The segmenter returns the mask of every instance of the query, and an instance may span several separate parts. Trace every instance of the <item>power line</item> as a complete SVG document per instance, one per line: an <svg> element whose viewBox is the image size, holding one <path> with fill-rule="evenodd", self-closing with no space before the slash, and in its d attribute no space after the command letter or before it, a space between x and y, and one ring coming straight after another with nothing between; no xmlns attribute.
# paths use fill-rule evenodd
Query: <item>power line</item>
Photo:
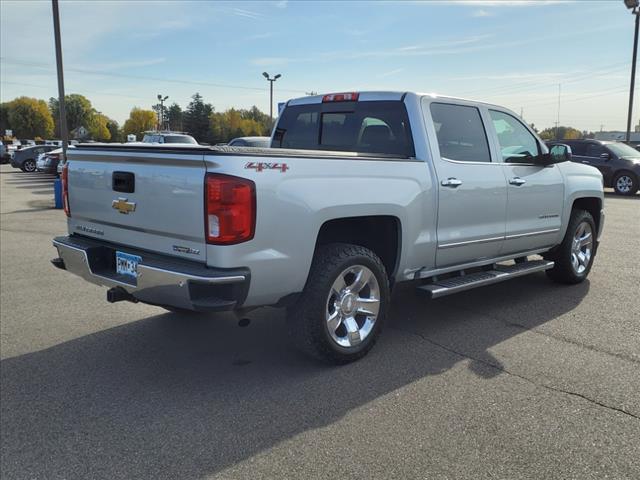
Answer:
<svg viewBox="0 0 640 480"><path fill-rule="evenodd" d="M268 89L258 87L254 87L199 81L195 81L180 79L176 79L165 77L157 77L108 72L81 68L67 67L64 70L79 73L120 78L127 78L141 80L151 80L153 81L201 86L208 86L212 87L256 91L264 92ZM28 62L0 57L0 61L6 64L18 65L44 69L48 69L54 66L50 64L33 62ZM281 89L280 91L305 94L304 90Z"/></svg>

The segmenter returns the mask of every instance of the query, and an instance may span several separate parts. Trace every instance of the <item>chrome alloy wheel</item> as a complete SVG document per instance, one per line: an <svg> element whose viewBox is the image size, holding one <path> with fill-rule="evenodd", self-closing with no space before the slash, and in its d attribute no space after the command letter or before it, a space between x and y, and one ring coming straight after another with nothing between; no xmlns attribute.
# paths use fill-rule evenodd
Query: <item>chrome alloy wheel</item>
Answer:
<svg viewBox="0 0 640 480"><path fill-rule="evenodd" d="M574 270L577 274L581 274L588 268L593 252L593 231L591 225L587 222L583 222L579 224L573 239L571 251L571 263Z"/></svg>
<svg viewBox="0 0 640 480"><path fill-rule="evenodd" d="M381 297L378 281L370 269L361 265L353 265L343 271L335 280L327 299L326 310L326 318L327 328L330 336L337 345L347 348L355 347L362 343L372 331L379 313Z"/></svg>
<svg viewBox="0 0 640 480"><path fill-rule="evenodd" d="M631 189L633 186L633 180L630 176L626 175L621 175L616 182L616 190L621 193L625 194L630 193Z"/></svg>

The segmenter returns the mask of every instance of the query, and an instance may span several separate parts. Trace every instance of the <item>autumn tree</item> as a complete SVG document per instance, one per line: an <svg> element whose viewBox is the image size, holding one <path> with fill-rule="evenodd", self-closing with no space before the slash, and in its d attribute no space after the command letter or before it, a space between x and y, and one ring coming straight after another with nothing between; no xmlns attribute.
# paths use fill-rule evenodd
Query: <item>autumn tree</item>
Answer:
<svg viewBox="0 0 640 480"><path fill-rule="evenodd" d="M225 143L236 137L249 136L262 136L270 134L271 118L255 107L249 110L238 110L233 108L221 113L213 113L210 117L210 126L212 143Z"/></svg>
<svg viewBox="0 0 640 480"><path fill-rule="evenodd" d="M192 97L192 101L188 105L183 114L183 122L185 130L195 138L199 142L211 142L210 116L213 112L213 107L209 104L204 102L202 97L199 93L195 93Z"/></svg>
<svg viewBox="0 0 640 480"><path fill-rule="evenodd" d="M123 130L124 135L135 134L138 139L142 139L145 131L154 130L156 126L156 120L157 120L155 112L151 110L145 110L135 106L131 111L129 117L124 123Z"/></svg>
<svg viewBox="0 0 640 480"><path fill-rule="evenodd" d="M22 96L15 99L8 103L7 108L7 120L13 131L14 136L24 138L46 138L52 135L54 127L53 119L45 101Z"/></svg>
<svg viewBox="0 0 640 480"><path fill-rule="evenodd" d="M92 118L89 126L88 127L90 137L94 140L105 142L111 140L111 133L108 127L109 118L104 115L100 113L96 113Z"/></svg>
<svg viewBox="0 0 640 480"><path fill-rule="evenodd" d="M568 140L573 139L579 139L583 138L582 132L572 127L558 126L560 127L553 127L545 129L539 134L542 139L546 141L555 140L560 140L564 139Z"/></svg>

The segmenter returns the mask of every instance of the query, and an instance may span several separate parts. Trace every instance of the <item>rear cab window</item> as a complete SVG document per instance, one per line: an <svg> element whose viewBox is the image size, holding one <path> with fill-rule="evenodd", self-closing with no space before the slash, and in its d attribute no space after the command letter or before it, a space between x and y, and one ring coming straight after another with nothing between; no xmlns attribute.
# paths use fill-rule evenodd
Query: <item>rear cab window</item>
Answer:
<svg viewBox="0 0 640 480"><path fill-rule="evenodd" d="M406 107L402 101L350 101L342 102L286 106L275 130L271 146L275 148L325 150L389 155L401 157L415 157L415 152Z"/></svg>

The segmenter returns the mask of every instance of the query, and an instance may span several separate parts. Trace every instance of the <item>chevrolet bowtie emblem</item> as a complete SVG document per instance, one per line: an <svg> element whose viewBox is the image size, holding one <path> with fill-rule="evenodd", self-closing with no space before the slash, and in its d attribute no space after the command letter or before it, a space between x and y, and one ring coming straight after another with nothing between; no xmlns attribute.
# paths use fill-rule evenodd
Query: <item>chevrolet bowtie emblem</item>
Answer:
<svg viewBox="0 0 640 480"><path fill-rule="evenodd" d="M121 197L116 200L113 200L112 204L112 208L118 210L122 214L128 214L135 211L136 206L136 202L128 202L126 198Z"/></svg>

